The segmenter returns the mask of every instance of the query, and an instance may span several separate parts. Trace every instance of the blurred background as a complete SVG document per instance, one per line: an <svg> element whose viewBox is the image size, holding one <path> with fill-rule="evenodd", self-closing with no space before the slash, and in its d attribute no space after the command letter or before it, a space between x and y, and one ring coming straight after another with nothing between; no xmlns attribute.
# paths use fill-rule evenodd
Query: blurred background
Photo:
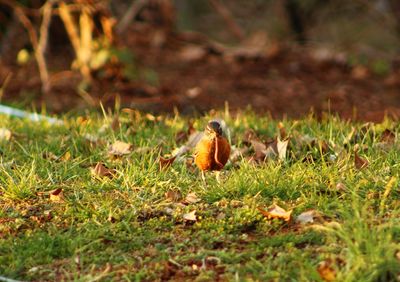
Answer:
<svg viewBox="0 0 400 282"><path fill-rule="evenodd" d="M400 0L249 0L245 1L233 0L118 0L32 1L0 0L0 103L21 107L45 108L49 112L83 111L101 105L130 107L157 113L179 110L182 114L191 114L229 106L230 111L243 110L249 106L258 112L269 113L274 117L299 117L312 111L318 116L325 112L335 112L346 118L380 122L386 115L397 119L400 113Z"/></svg>

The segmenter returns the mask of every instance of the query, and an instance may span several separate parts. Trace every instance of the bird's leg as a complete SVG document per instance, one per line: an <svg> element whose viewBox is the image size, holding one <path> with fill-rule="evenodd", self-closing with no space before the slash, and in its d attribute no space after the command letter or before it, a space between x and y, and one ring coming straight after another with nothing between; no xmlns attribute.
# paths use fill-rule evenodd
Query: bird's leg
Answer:
<svg viewBox="0 0 400 282"><path fill-rule="evenodd" d="M204 184L206 185L207 183L206 182L205 173L202 169L201 171L201 176Z"/></svg>
<svg viewBox="0 0 400 282"><path fill-rule="evenodd" d="M216 179L219 185L220 183L221 185L221 171L217 171L215 172L216 174Z"/></svg>

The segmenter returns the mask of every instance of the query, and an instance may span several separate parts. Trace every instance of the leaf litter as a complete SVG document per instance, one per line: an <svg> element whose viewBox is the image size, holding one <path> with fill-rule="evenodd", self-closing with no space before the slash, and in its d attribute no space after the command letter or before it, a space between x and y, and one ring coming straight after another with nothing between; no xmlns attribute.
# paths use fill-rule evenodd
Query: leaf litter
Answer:
<svg viewBox="0 0 400 282"><path fill-rule="evenodd" d="M292 210L288 211L275 204L266 209L260 207L256 208L261 212L262 215L268 219L281 219L287 222L291 220L291 218Z"/></svg>

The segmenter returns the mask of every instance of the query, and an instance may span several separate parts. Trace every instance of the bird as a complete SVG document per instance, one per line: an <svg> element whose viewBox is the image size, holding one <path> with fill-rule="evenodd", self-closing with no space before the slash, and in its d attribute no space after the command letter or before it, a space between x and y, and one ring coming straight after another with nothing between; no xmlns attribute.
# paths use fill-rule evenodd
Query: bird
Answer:
<svg viewBox="0 0 400 282"><path fill-rule="evenodd" d="M202 138L197 144L195 148L195 162L197 166L201 171L203 181L205 182L205 171L217 171L217 180L219 183L219 173L223 168L227 162L229 158L231 149L228 140L223 136L223 132L220 121L212 120L207 125Z"/></svg>

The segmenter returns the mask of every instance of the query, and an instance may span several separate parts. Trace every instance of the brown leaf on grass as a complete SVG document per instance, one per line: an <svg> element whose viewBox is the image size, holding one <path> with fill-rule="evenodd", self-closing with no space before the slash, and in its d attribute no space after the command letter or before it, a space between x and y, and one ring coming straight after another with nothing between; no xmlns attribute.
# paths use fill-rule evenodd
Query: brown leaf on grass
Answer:
<svg viewBox="0 0 400 282"><path fill-rule="evenodd" d="M230 159L229 157L230 162L234 164L235 163L239 160L246 154L248 153L250 149L248 147L238 148L234 147L236 146L231 146L231 150Z"/></svg>
<svg viewBox="0 0 400 282"><path fill-rule="evenodd" d="M194 211L187 213L183 215L183 219L189 221L197 221L197 218L195 214L196 214L196 210L192 210Z"/></svg>
<svg viewBox="0 0 400 282"><path fill-rule="evenodd" d="M346 185L340 182L336 184L335 189L339 192L345 192L347 189Z"/></svg>
<svg viewBox="0 0 400 282"><path fill-rule="evenodd" d="M355 160L354 163L356 168L358 169L362 169L368 166L369 164L369 162L365 159L359 156L357 151L355 151L354 154L355 158L353 159Z"/></svg>
<svg viewBox="0 0 400 282"><path fill-rule="evenodd" d="M253 140L257 141L258 139L257 134L253 129L249 129L245 131L242 142L247 145L250 145Z"/></svg>
<svg viewBox="0 0 400 282"><path fill-rule="evenodd" d="M64 202L65 198L64 197L63 192L61 188L54 189L56 190L51 191L49 195L50 201L57 203L59 203Z"/></svg>
<svg viewBox="0 0 400 282"><path fill-rule="evenodd" d="M396 136L394 132L388 129L385 129L385 130L382 134L380 138L380 142L383 142L389 144L393 144L395 142L395 138Z"/></svg>
<svg viewBox="0 0 400 282"><path fill-rule="evenodd" d="M289 139L283 141L278 138L277 138L272 141L265 144L261 142L254 140L251 141L251 143L255 152L254 159L255 160L259 162L259 161L263 161L266 159L277 157L281 160L284 160L286 156Z"/></svg>
<svg viewBox="0 0 400 282"><path fill-rule="evenodd" d="M110 178L114 176L114 170L111 170L106 167L103 163L99 162L98 162L94 168L91 168L91 172L93 176L102 177L110 177Z"/></svg>
<svg viewBox="0 0 400 282"><path fill-rule="evenodd" d="M194 148L201 139L202 138L204 133L202 132L194 131L189 137L187 142L185 144L178 148L174 150L171 154L177 157L178 158L183 155L189 151Z"/></svg>
<svg viewBox="0 0 400 282"><path fill-rule="evenodd" d="M116 114L113 119L110 125L111 129L114 131L118 131L120 129L120 125L119 116L120 115Z"/></svg>
<svg viewBox="0 0 400 282"><path fill-rule="evenodd" d="M264 161L265 157L266 159L267 150L266 152L267 147L265 144L259 141L254 140L250 140L251 144L254 150L254 154L253 159L258 162Z"/></svg>
<svg viewBox="0 0 400 282"><path fill-rule="evenodd" d="M316 218L321 217L321 215L315 210L309 210L307 211L306 211L297 216L296 221L302 224L311 223L313 223Z"/></svg>
<svg viewBox="0 0 400 282"><path fill-rule="evenodd" d="M69 161L71 159L71 155L70 151L66 151L59 159L62 161Z"/></svg>
<svg viewBox="0 0 400 282"><path fill-rule="evenodd" d="M181 143L187 141L189 137L190 136L195 133L196 133L196 129L194 128L193 123L192 121L188 121L188 126L187 130L182 130L176 133L175 138L176 143Z"/></svg>
<svg viewBox="0 0 400 282"><path fill-rule="evenodd" d="M93 147L101 146L105 144L105 141L101 139L97 136L93 134L84 134L83 137L88 145L92 146Z"/></svg>
<svg viewBox="0 0 400 282"><path fill-rule="evenodd" d="M287 133L283 123L281 122L279 122L278 125L279 132L281 140L282 139L286 139L287 137Z"/></svg>
<svg viewBox="0 0 400 282"><path fill-rule="evenodd" d="M200 202L202 200L195 194L197 193L192 192L188 194L187 195L184 200L184 202L188 204L192 204Z"/></svg>
<svg viewBox="0 0 400 282"><path fill-rule="evenodd" d="M322 280L323 279L325 281L334 281L336 277L336 272L332 266L332 262L329 260L325 260L327 261L323 261L318 264L317 270Z"/></svg>
<svg viewBox="0 0 400 282"><path fill-rule="evenodd" d="M51 161L58 161L59 159L60 158L53 153L51 152L43 152L42 155L43 158Z"/></svg>
<svg viewBox="0 0 400 282"><path fill-rule="evenodd" d="M121 156L130 154L132 151L133 147L131 144L120 141L115 141L109 148L109 154L115 156Z"/></svg>
<svg viewBox="0 0 400 282"><path fill-rule="evenodd" d="M169 159L161 157L159 159L159 166L160 170L166 169L166 168L170 167L175 160L176 158L176 156L170 158Z"/></svg>
<svg viewBox="0 0 400 282"><path fill-rule="evenodd" d="M289 141L289 139L283 140L283 141L278 138L277 139L277 153L280 160L284 160L286 158L287 148Z"/></svg>
<svg viewBox="0 0 400 282"><path fill-rule="evenodd" d="M8 141L10 140L12 136L12 132L9 129L5 128L0 128L0 141Z"/></svg>
<svg viewBox="0 0 400 282"><path fill-rule="evenodd" d="M264 216L269 219L282 219L287 222L290 221L291 217L292 210L288 211L287 211L275 204L274 204L266 210L260 207L257 208L263 215Z"/></svg>
<svg viewBox="0 0 400 282"><path fill-rule="evenodd" d="M164 194L166 199L169 201L173 202L177 202L178 201L182 198L182 194L179 191L175 190L170 190L168 191Z"/></svg>
<svg viewBox="0 0 400 282"><path fill-rule="evenodd" d="M395 145L396 141L396 134L392 131L388 129L385 129L382 133L380 137L380 141L376 143L374 143L374 147L376 147L385 151L389 151Z"/></svg>

